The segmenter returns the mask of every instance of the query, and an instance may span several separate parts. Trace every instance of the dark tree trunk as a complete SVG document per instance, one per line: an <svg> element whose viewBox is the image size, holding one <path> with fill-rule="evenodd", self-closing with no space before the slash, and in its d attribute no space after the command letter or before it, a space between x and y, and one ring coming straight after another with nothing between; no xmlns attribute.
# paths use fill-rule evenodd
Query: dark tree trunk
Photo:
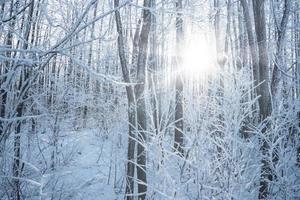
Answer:
<svg viewBox="0 0 300 200"><path fill-rule="evenodd" d="M175 126L174 145L174 149L179 155L183 156L184 152L183 148L184 142L183 127L183 99L184 101L183 94L183 77L181 72L182 64L182 55L183 33L183 29L182 8L182 0L177 0L176 5L177 16L176 17L176 65L175 69L176 71L175 96Z"/></svg>
<svg viewBox="0 0 300 200"><path fill-rule="evenodd" d="M245 23L247 34L250 50L252 62L252 69L254 85L255 86L259 84L259 62L257 48L253 32L253 28L250 15L249 6L246 0L240 0L243 10L243 12Z"/></svg>
<svg viewBox="0 0 300 200"><path fill-rule="evenodd" d="M281 26L277 28L277 33L276 50L275 59L272 77L272 82L271 86L272 96L276 98L278 91L279 93L279 83L281 79L281 69L286 70L283 63L284 57L284 41L286 33L286 29L287 27L290 10L291 1L289 0L284 0L284 10L280 25Z"/></svg>
<svg viewBox="0 0 300 200"><path fill-rule="evenodd" d="M135 135L136 121L135 102L134 91L132 86L128 85L127 84L126 89L128 104L128 113L129 127L128 140L127 163L126 185L126 189L125 193L127 200L132 200L134 192L134 186L135 158L134 153L135 155ZM126 59L125 54L124 39L121 20L120 14L119 10L115 10L115 17L118 35L118 49L121 66L124 81L130 85L130 77ZM114 0L114 5L116 9L119 5L119 0Z"/></svg>
<svg viewBox="0 0 300 200"><path fill-rule="evenodd" d="M270 191L270 185L273 179L270 160L270 147L267 142L266 135L269 124L266 120L268 116L270 116L272 111L271 100L269 89L270 82L269 77L269 63L267 47L266 32L266 23L264 7L265 0L253 0L253 7L255 23L255 28L258 47L259 67L259 81L260 85L258 88L258 95L260 96L259 100L260 118L263 127L262 132L265 136L260 138L261 148L260 148L262 156L261 163L260 185L259 192L259 199L267 199Z"/></svg>
<svg viewBox="0 0 300 200"><path fill-rule="evenodd" d="M295 51L296 67L295 72L296 82L295 80L296 85L295 87L296 93L296 97L299 101L300 97L300 13L298 12L300 8L300 3L296 2L294 14L294 23L295 45ZM299 168L300 166L300 146L298 146L297 149L297 164ZM297 124L300 129L300 111L297 112L298 122ZM299 132L298 135L300 134Z"/></svg>
<svg viewBox="0 0 300 200"><path fill-rule="evenodd" d="M146 111L145 98L145 93L146 71L147 52L148 46L148 42L151 25L151 12L147 9L143 9L143 19L141 31L139 39L138 49L137 72L137 84L135 87L135 93L137 105L137 126L138 130L137 141L138 141L137 148L137 168L138 190L138 199L144 200L146 197L147 187L146 164L146 153L145 148L146 140L146 136L145 132L147 131ZM144 8L151 8L152 5L151 0L144 0Z"/></svg>
<svg viewBox="0 0 300 200"><path fill-rule="evenodd" d="M20 163L21 155L21 130L22 120L19 120L16 126L15 132L14 143L14 150L13 173L14 179L13 183L14 191L14 195L13 195L16 200L20 200L21 198L21 194L20 179L22 169L21 168L21 161ZM24 109L24 101L28 96L28 88L30 83L29 80L30 76L29 78L30 73L28 68L27 70L24 65L22 71L20 75L20 80L17 87L20 92L18 95L16 111L16 116L18 117L22 117ZM31 29L32 24L32 20L34 8L34 0L31 0L27 18L26 20L26 24L24 26L24 32L23 39L24 37L22 48L23 50L27 50L29 45L29 37ZM23 27L20 28L23 29Z"/></svg>

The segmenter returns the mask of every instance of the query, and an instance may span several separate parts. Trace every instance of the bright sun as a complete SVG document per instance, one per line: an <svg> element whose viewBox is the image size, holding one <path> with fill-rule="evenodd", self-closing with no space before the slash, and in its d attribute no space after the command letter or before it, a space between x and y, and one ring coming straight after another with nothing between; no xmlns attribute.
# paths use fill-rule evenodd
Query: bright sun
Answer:
<svg viewBox="0 0 300 200"><path fill-rule="evenodd" d="M202 78L215 73L217 69L216 64L216 60L215 51L213 47L215 45L211 44L208 44L208 42L203 36L199 35L195 35L192 37L188 37L191 38L187 41L183 50L183 69L187 77L192 78Z"/></svg>

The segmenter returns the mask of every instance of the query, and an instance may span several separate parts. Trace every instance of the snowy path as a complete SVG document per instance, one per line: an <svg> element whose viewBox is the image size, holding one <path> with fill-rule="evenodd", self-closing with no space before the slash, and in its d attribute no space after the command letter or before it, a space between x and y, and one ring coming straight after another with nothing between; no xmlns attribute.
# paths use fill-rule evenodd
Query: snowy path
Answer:
<svg viewBox="0 0 300 200"><path fill-rule="evenodd" d="M59 170L62 174L59 179L62 181L65 188L64 191L68 193L64 199L81 200L79 199L89 200L93 200L97 199L102 200L112 200L118 198L111 180L112 175L110 175L112 162L111 161L111 143L102 138L96 134L97 130L85 130L71 133L64 139L64 151L72 151L72 160L64 167Z"/></svg>

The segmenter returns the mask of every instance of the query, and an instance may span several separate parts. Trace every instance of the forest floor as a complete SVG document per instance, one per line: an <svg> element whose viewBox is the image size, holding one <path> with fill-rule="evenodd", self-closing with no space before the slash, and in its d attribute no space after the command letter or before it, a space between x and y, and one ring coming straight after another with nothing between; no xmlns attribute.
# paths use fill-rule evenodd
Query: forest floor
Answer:
<svg viewBox="0 0 300 200"><path fill-rule="evenodd" d="M116 179L123 176L117 175L118 170L117 169L116 163L112 156L112 143L107 140L104 136L99 134L99 130L95 129L83 129L81 130L68 132L64 138L62 145L63 146L61 154L67 154L64 156L64 166L56 170L55 174L60 174L57 177L57 183L55 187L55 196L59 195L57 191L62 192L61 199L72 199L76 200L82 199L87 200L102 199L109 200L118 199L121 192L118 188L119 185L117 181L122 181L122 178ZM50 195L46 191L45 195L47 199L51 199ZM62 190L58 190L58 187L62 187Z"/></svg>

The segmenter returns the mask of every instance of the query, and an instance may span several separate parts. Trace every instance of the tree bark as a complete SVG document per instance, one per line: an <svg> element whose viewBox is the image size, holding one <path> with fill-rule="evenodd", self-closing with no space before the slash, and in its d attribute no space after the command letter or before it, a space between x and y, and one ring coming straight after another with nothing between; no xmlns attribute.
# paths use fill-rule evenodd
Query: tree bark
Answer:
<svg viewBox="0 0 300 200"><path fill-rule="evenodd" d="M151 25L151 13L149 9L143 9L143 21L140 35L139 40L138 48L139 48L138 52L137 69L137 84L135 87L135 93L137 105L137 126L138 130L137 141L138 141L137 148L137 168L138 190L138 199L144 200L146 197L147 187L146 164L146 153L145 149L146 139L146 135L145 133L147 129L146 113L145 96L146 69L148 42ZM152 5L151 0L144 0L143 6L146 8L151 8Z"/></svg>
<svg viewBox="0 0 300 200"><path fill-rule="evenodd" d="M249 45L251 56L252 65L252 69L254 85L255 86L259 84L259 62L257 48L253 32L253 26L251 22L250 12L249 10L249 6L246 0L240 0L243 10L243 12L245 23L247 34Z"/></svg>
<svg viewBox="0 0 300 200"><path fill-rule="evenodd" d="M20 200L21 198L21 190L19 177L21 176L21 170L22 172L21 165L22 163L20 162L21 156L21 128L22 120L19 120L16 126L14 141L14 152L13 171L13 175L15 178L13 181L14 193L14 197L16 200ZM29 69L25 69L24 65L20 76L20 80L17 87L20 92L18 99L16 111L17 112L16 116L18 117L22 117L24 108L24 104L23 100L27 98L28 94L28 92L26 89L29 83L29 76L30 74ZM23 43L22 49L27 51L29 44L29 37L31 29L34 7L34 0L31 0L31 1L26 22L24 29L25 27L23 38L24 38Z"/></svg>
<svg viewBox="0 0 300 200"><path fill-rule="evenodd" d="M286 30L288 22L290 10L291 2L290 0L284 0L284 10L280 25L280 27L277 27L277 33L276 50L274 66L272 76L271 92L273 97L276 97L278 92L279 92L279 84L281 77L281 70L285 70L283 61L284 59L283 50L284 52L284 41L286 33Z"/></svg>
<svg viewBox="0 0 300 200"><path fill-rule="evenodd" d="M135 158L134 153L135 155L135 134L134 132L136 127L136 123L135 100L134 91L131 85L126 85L126 89L128 104L128 115L129 125L128 140L127 163L126 186L125 193L127 200L133 200L134 188ZM124 39L121 20L120 14L119 10L115 10L115 18L118 35L118 49L121 66L124 81L129 84L131 83L130 78L129 72L125 55ZM119 0L114 0L114 5L116 9L119 5Z"/></svg>
<svg viewBox="0 0 300 200"><path fill-rule="evenodd" d="M7 92L8 92L3 86L3 85L7 80L6 76L5 75L1 81L0 95L1 99L0 112L0 117L4 118L6 114L5 111L5 107L7 100ZM12 48L13 32L16 23L16 19L14 16L11 21L9 23L9 27L8 32L6 38L6 42L5 44L8 49ZM0 140L1 148L3 144L5 143L6 139L8 136L5 132L5 124L6 123L1 120L0 121ZM12 69L11 64L12 63L8 60L2 64L4 65L1 64L3 68L3 74L7 74L10 68L10 70ZM11 18L14 14L14 1L12 0L10 6L10 10L9 17ZM6 50L5 56L7 59L11 59L12 54L10 50ZM3 149L0 149L0 155L1 157L2 150ZM4 2L2 6L3 10L4 8Z"/></svg>
<svg viewBox="0 0 300 200"><path fill-rule="evenodd" d="M184 140L183 129L183 99L184 101L183 94L183 79L181 71L182 67L182 56L183 34L183 28L182 7L182 0L177 0L176 5L176 10L177 14L176 19L176 65L175 69L176 71L175 96L175 126L174 145L174 149L179 155L183 156L184 152L183 145Z"/></svg>
<svg viewBox="0 0 300 200"><path fill-rule="evenodd" d="M257 100L259 101L260 116L260 120L262 123L262 134L265 134L260 139L260 148L262 156L261 161L261 171L260 178L259 199L267 199L270 191L270 185L273 179L270 161L270 147L267 141L266 136L268 125L267 119L271 114L272 110L271 103L271 98L269 90L270 81L269 78L269 63L267 47L266 32L266 23L264 7L265 0L253 0L253 7L255 23L255 28L258 48L259 66L259 79L260 85L258 88L258 95L261 97Z"/></svg>
<svg viewBox="0 0 300 200"><path fill-rule="evenodd" d="M295 45L295 53L296 67L295 72L296 80L295 84L296 96L297 99L300 99L300 14L298 11L300 8L300 4L297 2L296 2L294 14L294 23ZM297 166L300 167L300 146L298 146L296 152L297 150ZM299 129L300 127L300 111L297 112L298 124Z"/></svg>

